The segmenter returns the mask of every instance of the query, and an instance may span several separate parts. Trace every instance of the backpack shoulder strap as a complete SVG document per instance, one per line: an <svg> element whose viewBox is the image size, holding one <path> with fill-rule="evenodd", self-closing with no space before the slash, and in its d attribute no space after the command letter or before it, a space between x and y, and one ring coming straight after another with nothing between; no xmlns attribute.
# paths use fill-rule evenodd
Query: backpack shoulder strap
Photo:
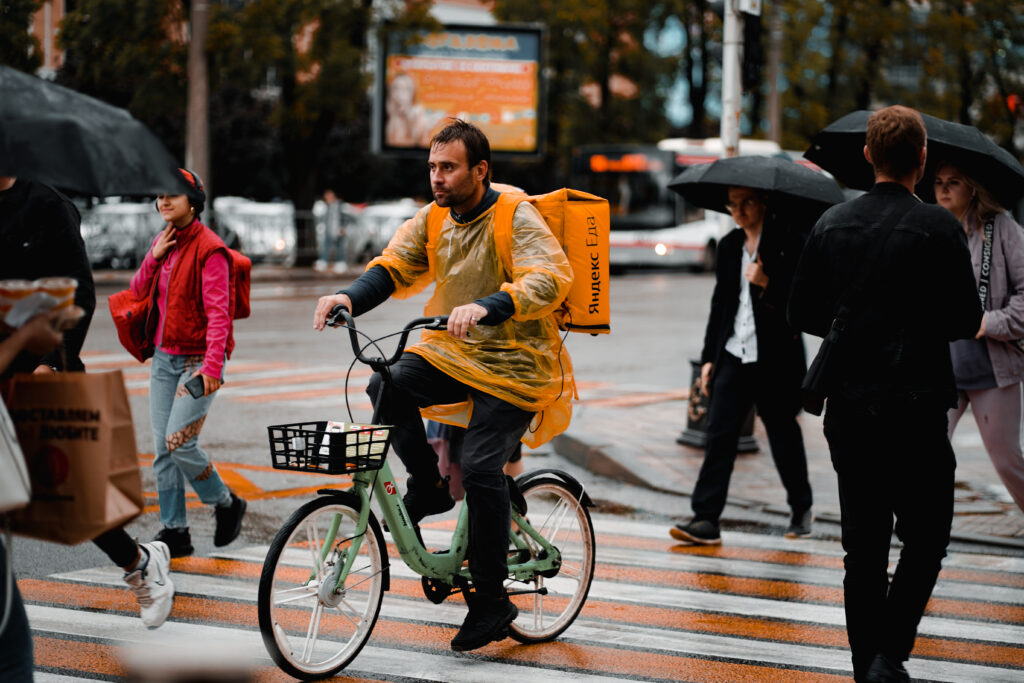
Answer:
<svg viewBox="0 0 1024 683"><path fill-rule="evenodd" d="M513 233L513 218L515 210L521 202L529 200L526 196L513 193L501 193L496 204L493 226L493 230L496 249L507 274L511 278L513 271L512 245Z"/></svg>
<svg viewBox="0 0 1024 683"><path fill-rule="evenodd" d="M427 241L428 249L431 249L437 242L442 229L444 220L448 216L450 209L446 207L439 207L436 203L432 203L429 210L427 220Z"/></svg>

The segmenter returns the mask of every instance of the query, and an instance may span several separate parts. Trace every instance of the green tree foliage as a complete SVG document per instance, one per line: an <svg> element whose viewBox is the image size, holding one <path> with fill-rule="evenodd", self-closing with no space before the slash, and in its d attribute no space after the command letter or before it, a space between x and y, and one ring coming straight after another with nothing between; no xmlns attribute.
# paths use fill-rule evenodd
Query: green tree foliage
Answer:
<svg viewBox="0 0 1024 683"><path fill-rule="evenodd" d="M1006 102L1009 95L1024 96L1024 33L1021 0L836 0L826 3L809 0L786 0L765 4L768 12L782 12L783 116L784 148L805 149L811 137L826 124L851 111L901 103L938 117L975 125L1013 151L1013 134L1019 123Z"/></svg>
<svg viewBox="0 0 1024 683"><path fill-rule="evenodd" d="M0 64L28 72L35 72L42 64L42 56L39 43L36 37L27 31L32 15L42 4L41 0L4 0L0 5Z"/></svg>
<svg viewBox="0 0 1024 683"><path fill-rule="evenodd" d="M495 0L493 13L501 21L543 23L547 31L547 140L548 170L558 166L563 170L572 148L580 144L616 142L652 142L666 135L669 127L664 113L665 95L677 66L677 57L660 57L646 48L647 33L658 25L660 7L642 0ZM547 177L543 182L550 184L557 181Z"/></svg>
<svg viewBox="0 0 1024 683"><path fill-rule="evenodd" d="M61 26L60 45L66 52L64 63L58 74L58 82L128 110L152 128L176 156L183 157L185 109L187 97L187 70L186 18L180 0L155 0L151 2L137 2L133 0L79 0L65 16Z"/></svg>
<svg viewBox="0 0 1024 683"><path fill-rule="evenodd" d="M316 197L326 144L335 125L357 118L366 98L370 77L366 67L368 40L372 34L384 39L389 31L434 25L428 18L429 0L374 2L370 0L252 0L237 9L220 4L211 22L207 47L211 56L211 78L214 89L231 87L252 93L251 97L269 106L269 120L277 145L275 175L296 207L299 262L312 261L315 245L312 221L309 212ZM387 25L378 21L383 15L391 20ZM343 163L342 159L334 158L331 163Z"/></svg>

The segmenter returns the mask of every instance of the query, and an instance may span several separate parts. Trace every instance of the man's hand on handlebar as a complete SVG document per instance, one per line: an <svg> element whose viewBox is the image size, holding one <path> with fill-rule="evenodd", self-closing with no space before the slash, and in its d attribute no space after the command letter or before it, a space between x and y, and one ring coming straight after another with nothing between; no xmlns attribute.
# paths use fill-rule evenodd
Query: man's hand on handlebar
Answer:
<svg viewBox="0 0 1024 683"><path fill-rule="evenodd" d="M476 326L488 313L487 309L475 303L471 303L454 308L449 315L447 325L447 330L449 334L459 339L463 339L467 338L470 328Z"/></svg>
<svg viewBox="0 0 1024 683"><path fill-rule="evenodd" d="M345 294L336 294L320 297L318 300L313 319L313 326L315 330L323 330L326 324L327 317L333 308L338 305L342 305L350 311L352 310L352 305L349 297Z"/></svg>

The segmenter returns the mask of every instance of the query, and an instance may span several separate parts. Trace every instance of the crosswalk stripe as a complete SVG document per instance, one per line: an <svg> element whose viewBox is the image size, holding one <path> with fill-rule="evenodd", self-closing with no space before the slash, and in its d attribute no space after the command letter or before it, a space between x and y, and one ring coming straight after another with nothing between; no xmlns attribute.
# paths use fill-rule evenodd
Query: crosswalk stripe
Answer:
<svg viewBox="0 0 1024 683"><path fill-rule="evenodd" d="M720 556L700 547L686 553L665 537L665 526L596 513L597 567L588 602L578 620L557 641L529 647L507 639L470 654L454 655L447 645L466 612L459 595L438 606L424 600L418 576L400 561L390 543L392 582L371 641L345 674L374 680L387 679L465 681L508 679L567 681L601 681L624 677L652 680L807 681L849 680L849 661L842 604L841 548L835 543L818 540L798 541L729 531ZM177 593L170 621L157 631L145 632L138 619L134 597L126 590L118 568L102 567L19 581L34 632L40 682L60 683L76 674L107 680L124 676L120 647L145 647L178 636L225 644L244 652L255 668L254 680L287 680L273 665L262 645L256 618L257 584L267 547L257 545L226 549L215 556L179 558L171 562ZM915 676L938 681L1010 681L1024 677L1024 630L1021 625L1020 559L958 553L962 576L948 581L944 575L920 627L918 643L909 666ZM429 547L445 547L452 522L445 520L424 526L424 537Z"/></svg>

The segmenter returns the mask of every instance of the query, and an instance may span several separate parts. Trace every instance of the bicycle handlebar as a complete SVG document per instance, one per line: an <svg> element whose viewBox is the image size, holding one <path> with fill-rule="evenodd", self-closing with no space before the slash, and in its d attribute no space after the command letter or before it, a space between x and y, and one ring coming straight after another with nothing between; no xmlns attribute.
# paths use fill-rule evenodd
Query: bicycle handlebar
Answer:
<svg viewBox="0 0 1024 683"><path fill-rule="evenodd" d="M363 355L359 343L354 319L348 310L344 305L337 304L329 313L326 319L326 325L330 327L344 326L348 328L350 340L355 357L361 362L371 366L380 365L389 366L395 364L405 349L406 343L410 332L416 329L444 330L447 326L448 316L419 317L406 324L401 333L395 352L388 358L370 358Z"/></svg>

